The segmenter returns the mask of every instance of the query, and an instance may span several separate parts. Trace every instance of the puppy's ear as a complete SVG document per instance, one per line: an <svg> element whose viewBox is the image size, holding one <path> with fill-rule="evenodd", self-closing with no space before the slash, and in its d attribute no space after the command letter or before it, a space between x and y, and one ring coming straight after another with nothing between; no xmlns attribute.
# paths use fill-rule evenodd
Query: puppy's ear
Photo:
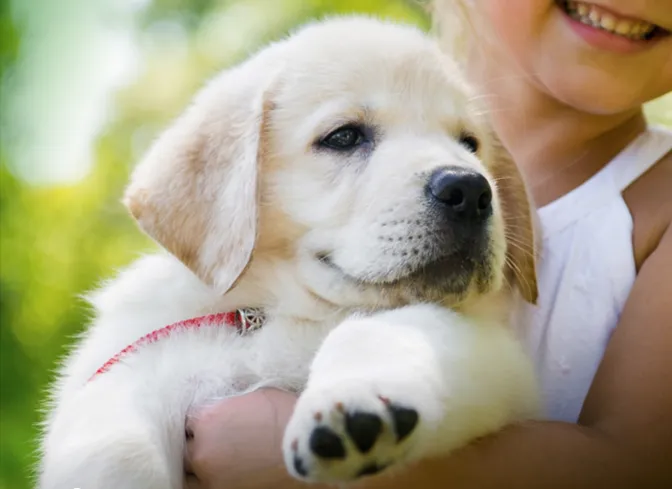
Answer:
<svg viewBox="0 0 672 489"><path fill-rule="evenodd" d="M493 135L493 140L495 144L495 163L493 167L493 175L497 183L498 192L500 196L505 227L507 247L506 258L506 269L507 279L518 288L523 298L529 303L536 304L538 293L536 268L537 248L536 212L528 193L522 176L511 155L498 138Z"/></svg>
<svg viewBox="0 0 672 489"><path fill-rule="evenodd" d="M223 293L231 288L246 268L251 258L257 234L259 168L264 157L265 128L271 105L269 101L269 88L274 78L270 66L263 66L262 59L254 59L217 77L197 95L190 108L161 135L134 172L123 201L140 226L147 234L179 259L205 282Z"/></svg>

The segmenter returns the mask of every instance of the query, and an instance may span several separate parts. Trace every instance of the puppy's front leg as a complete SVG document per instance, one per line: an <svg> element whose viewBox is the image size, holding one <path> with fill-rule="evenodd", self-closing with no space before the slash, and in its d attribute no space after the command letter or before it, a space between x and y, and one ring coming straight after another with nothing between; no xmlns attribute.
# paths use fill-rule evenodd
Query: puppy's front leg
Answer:
<svg viewBox="0 0 672 489"><path fill-rule="evenodd" d="M291 473L301 479L326 482L346 482L418 459L450 451L478 437L496 430L513 421L536 416L538 405L533 370L519 344L502 325L475 323L452 311L433 305L415 305L362 318L352 318L339 325L326 339L313 362L307 388L301 396L288 426L283 443L285 461Z"/></svg>
<svg viewBox="0 0 672 489"><path fill-rule="evenodd" d="M60 403L57 411L52 414L42 445L43 456L41 462L38 489L182 489L182 441L184 433L183 417L173 416L171 405L152 398L144 399L123 384L108 382L116 372L108 372L109 377L101 378L87 385L78 393Z"/></svg>

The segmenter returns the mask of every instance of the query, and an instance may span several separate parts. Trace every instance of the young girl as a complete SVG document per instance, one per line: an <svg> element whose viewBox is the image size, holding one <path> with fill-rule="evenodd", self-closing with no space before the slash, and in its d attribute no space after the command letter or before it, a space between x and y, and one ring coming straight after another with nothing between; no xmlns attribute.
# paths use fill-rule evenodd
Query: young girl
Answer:
<svg viewBox="0 0 672 489"><path fill-rule="evenodd" d="M363 480L355 486L362 489L449 488L639 488L672 487L672 215L672 133L647 127L641 105L672 90L672 0L602 0L586 2L542 0L447 0L437 4L438 21L454 19L453 7L460 3L477 35L469 47L468 73L486 95L499 134L523 170L539 209L542 233L539 305L523 312L532 315L531 349L544 388L548 421L513 426L443 459L426 461L393 478L381 476ZM279 448L284 426L293 406L293 395L264 389L253 394L221 402L190 421L186 463L190 486L213 489L306 487L286 475ZM444 24L445 33L456 26Z"/></svg>

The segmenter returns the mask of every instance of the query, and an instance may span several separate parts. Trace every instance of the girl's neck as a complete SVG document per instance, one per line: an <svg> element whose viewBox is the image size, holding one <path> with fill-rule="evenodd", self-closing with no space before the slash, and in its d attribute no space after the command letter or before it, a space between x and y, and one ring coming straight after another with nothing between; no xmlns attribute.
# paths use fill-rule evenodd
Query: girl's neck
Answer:
<svg viewBox="0 0 672 489"><path fill-rule="evenodd" d="M619 114L597 115L581 112L547 95L532 80L515 76L515 70L507 70L509 74L488 72L481 70L478 76L492 112L495 129L524 173L536 204L542 206L565 194L583 183L608 163L647 126L641 108Z"/></svg>

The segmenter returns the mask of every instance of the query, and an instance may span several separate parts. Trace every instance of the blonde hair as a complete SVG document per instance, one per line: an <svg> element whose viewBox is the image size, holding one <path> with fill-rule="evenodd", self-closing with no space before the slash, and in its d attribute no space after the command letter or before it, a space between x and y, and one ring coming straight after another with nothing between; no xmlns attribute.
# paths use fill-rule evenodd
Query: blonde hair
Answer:
<svg viewBox="0 0 672 489"><path fill-rule="evenodd" d="M432 21L432 30L443 51L457 61L461 66L465 67L469 59L488 37L488 30L479 20L477 0L431 0L428 6Z"/></svg>
<svg viewBox="0 0 672 489"><path fill-rule="evenodd" d="M473 29L471 8L467 0L432 0L429 6L432 22L432 29L436 36L443 50L461 64L465 63L469 53L473 39Z"/></svg>

